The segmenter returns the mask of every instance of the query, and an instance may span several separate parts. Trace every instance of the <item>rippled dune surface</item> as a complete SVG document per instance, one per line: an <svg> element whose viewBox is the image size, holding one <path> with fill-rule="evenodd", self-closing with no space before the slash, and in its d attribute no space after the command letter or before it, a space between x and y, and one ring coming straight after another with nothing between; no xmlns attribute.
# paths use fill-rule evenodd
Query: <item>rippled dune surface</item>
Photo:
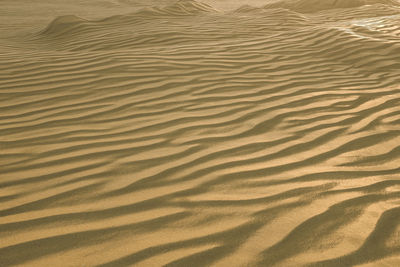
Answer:
<svg viewBox="0 0 400 267"><path fill-rule="evenodd" d="M48 1L4 0L0 7L0 266L366 266L400 266L400 2L393 0L314 1L308 0L250 2L237 8L223 9L222 1L110 1Z"/></svg>

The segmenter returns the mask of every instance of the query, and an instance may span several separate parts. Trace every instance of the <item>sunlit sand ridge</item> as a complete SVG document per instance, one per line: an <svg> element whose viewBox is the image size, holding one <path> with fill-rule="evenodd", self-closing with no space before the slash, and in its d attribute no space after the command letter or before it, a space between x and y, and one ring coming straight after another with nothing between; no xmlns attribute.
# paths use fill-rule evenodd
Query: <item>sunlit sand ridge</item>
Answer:
<svg viewBox="0 0 400 267"><path fill-rule="evenodd" d="M0 266L376 266L400 266L400 6L397 0L314 1L310 0L247 2L229 9L227 2L219 1L102 1L38 2L5 0L0 5Z"/></svg>

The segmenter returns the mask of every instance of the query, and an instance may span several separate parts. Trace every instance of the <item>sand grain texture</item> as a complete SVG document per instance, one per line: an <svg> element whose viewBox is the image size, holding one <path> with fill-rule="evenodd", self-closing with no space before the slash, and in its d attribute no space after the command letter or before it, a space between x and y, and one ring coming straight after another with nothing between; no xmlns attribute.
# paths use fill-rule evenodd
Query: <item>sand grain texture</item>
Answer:
<svg viewBox="0 0 400 267"><path fill-rule="evenodd" d="M311 0L238 2L216 1L77 1L18 1L2 0L0 8L0 266L400 266L400 3L392 0L315 1Z"/></svg>

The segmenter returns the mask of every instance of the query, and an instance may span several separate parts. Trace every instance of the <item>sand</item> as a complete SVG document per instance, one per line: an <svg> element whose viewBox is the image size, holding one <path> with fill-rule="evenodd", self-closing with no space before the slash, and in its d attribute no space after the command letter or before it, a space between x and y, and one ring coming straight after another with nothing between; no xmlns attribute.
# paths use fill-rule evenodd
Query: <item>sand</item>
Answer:
<svg viewBox="0 0 400 267"><path fill-rule="evenodd" d="M206 0L202 2L189 1L71 0L1 0L0 6L0 266L340 266L400 266L400 2L393 0L348 0L228 1Z"/></svg>

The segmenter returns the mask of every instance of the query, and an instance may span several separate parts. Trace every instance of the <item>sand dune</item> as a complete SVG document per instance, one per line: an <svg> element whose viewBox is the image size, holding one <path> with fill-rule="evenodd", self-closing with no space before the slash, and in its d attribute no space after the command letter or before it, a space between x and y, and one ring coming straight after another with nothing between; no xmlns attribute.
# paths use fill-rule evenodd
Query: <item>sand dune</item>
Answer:
<svg viewBox="0 0 400 267"><path fill-rule="evenodd" d="M315 0L279 0L272 3L267 4L267 8L284 8L292 10L299 12L310 13L325 10L335 9L350 8L354 8L369 5L378 5L378 4L390 6L399 6L399 2L395 0L325 0L321 1Z"/></svg>
<svg viewBox="0 0 400 267"><path fill-rule="evenodd" d="M66 3L41 0L36 3L3 1L0 27L0 266L359 266L400 266L400 8L398 0L315 1L311 0L247 2L234 9L221 9L221 3L186 1L94 1L93 5L77 0ZM33 8L32 16L26 15Z"/></svg>

